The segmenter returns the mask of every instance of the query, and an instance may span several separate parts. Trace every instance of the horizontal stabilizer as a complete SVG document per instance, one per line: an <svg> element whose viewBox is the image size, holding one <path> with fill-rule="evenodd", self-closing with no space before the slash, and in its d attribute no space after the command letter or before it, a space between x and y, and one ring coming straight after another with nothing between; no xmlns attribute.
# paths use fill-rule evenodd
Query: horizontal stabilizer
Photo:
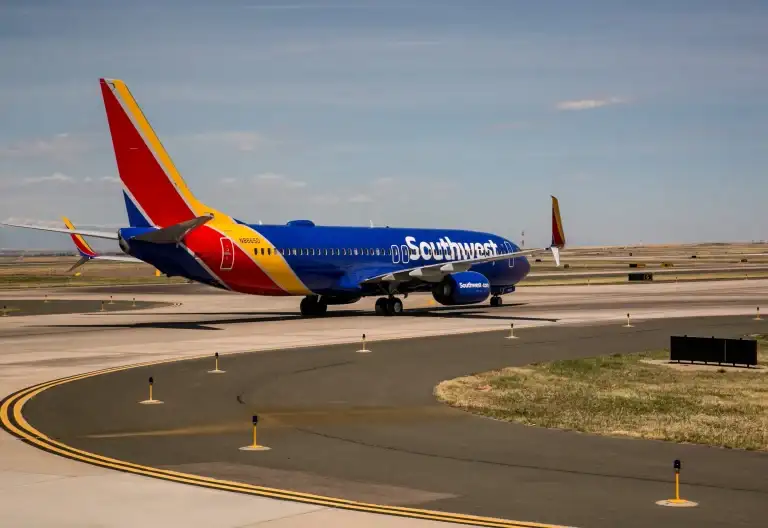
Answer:
<svg viewBox="0 0 768 528"><path fill-rule="evenodd" d="M39 230L43 231L65 233L72 235L73 234L98 238L114 240L118 240L118 236L117 232L112 233L107 232L80 230L73 230L61 228L53 228L30 225L25 225L6 223L0 223L0 225L11 227L15 227Z"/></svg>
<svg viewBox="0 0 768 528"><path fill-rule="evenodd" d="M208 214L167 227L135 236L131 240L147 242L159 244L167 244L178 243L191 231L203 225L213 219L213 215Z"/></svg>

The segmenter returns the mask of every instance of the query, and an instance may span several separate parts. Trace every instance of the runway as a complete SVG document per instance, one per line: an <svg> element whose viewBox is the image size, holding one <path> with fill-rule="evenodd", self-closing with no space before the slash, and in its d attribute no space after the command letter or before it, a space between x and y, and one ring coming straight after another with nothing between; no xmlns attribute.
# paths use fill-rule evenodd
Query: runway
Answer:
<svg viewBox="0 0 768 528"><path fill-rule="evenodd" d="M167 403L148 409L135 403L145 397L147 371L132 370L62 386L32 400L24 412L32 423L65 442L181 471L292 489L302 489L365 501L580 526L665 524L674 519L713 524L727 514L729 524L751 526L767 490L763 455L661 443L600 438L514 426L471 416L435 403L431 388L443 379L480 370L566 355L593 355L609 348L622 352L666 343L673 324L693 331L737 334L757 329L749 315L768 298L766 280L707 284L530 288L506 297L515 307L430 311L426 298L409 298L405 307L423 305L420 311L397 319L371 316L369 312L341 306L336 317L295 321L295 298L266 303L247 296L163 294L145 296L183 305L123 314L55 315L0 321L4 395L42 381L116 365L221 352L225 376L207 375L208 363L185 362L152 368L159 397ZM193 526L208 526L214 509L218 526L245 526L270 519L276 526L337 525L409 526L423 522L206 490L118 473L54 457L2 435L2 511L14 526L60 525L44 512L21 507L36 501L97 500L104 513L72 514L73 525L142 508L115 523L127 526L160 518ZM670 494L671 462L676 456L685 460L684 484L701 506L684 512L667 510L652 503ZM248 417L255 411L264 416L262 443L274 446L267 456L243 464L238 446L248 443ZM369 334L371 355L354 354L362 332ZM500 338L512 321L521 338L512 344ZM633 310L634 329L621 328L627 305ZM383 342L387 339L443 334L454 336ZM72 403L84 387L90 396L74 409ZM700 320L700 316L739 316L725 320ZM677 323L668 318L699 316L698 320ZM286 348L293 349L253 354L229 353ZM138 411L154 412L154 420L142 421ZM98 488L85 484L97 474ZM163 433L152 436L136 435L149 430ZM55 483L65 474L70 486ZM111 398L98 395L109 387ZM296 348L323 344L323 349Z"/></svg>

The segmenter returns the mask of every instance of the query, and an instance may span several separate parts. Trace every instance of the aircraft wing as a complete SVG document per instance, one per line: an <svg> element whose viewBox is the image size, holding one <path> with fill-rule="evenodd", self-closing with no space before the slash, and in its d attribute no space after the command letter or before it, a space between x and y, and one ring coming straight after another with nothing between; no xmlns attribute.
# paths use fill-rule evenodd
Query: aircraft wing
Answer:
<svg viewBox="0 0 768 528"><path fill-rule="evenodd" d="M547 251L551 252L557 265L560 266L559 249L565 246L565 237L562 225L557 198L552 195L552 244L547 248L539 248L479 257L438 263L399 270L375 276L362 281L362 284L369 284L385 282L402 282L414 279L419 279L429 282L439 282L444 276L452 273L466 271L476 265L498 261L505 261L515 257L530 255Z"/></svg>
<svg viewBox="0 0 768 528"><path fill-rule="evenodd" d="M73 230L61 228L56 228L28 225L15 224L0 222L0 225L11 227L15 227L39 230L44 231L74 234L112 240L118 240L118 236L117 232L88 231L89 230Z"/></svg>
<svg viewBox="0 0 768 528"><path fill-rule="evenodd" d="M556 252L557 248L541 248L500 254L491 256L437 263L435 264L414 267L379 275L362 281L363 284L368 284L382 282L401 282L410 280L415 278L424 280L428 282L438 281L444 276L452 273L466 271L476 265L490 262L508 260L515 257L529 255L546 251Z"/></svg>

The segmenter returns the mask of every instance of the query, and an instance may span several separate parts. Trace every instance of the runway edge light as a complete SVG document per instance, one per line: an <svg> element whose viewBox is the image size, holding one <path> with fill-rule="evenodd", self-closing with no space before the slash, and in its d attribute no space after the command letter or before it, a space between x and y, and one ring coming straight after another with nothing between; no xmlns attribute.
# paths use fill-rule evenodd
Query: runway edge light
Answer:
<svg viewBox="0 0 768 528"><path fill-rule="evenodd" d="M218 374L226 372L224 371L219 369L219 354L217 351L215 354L215 369L213 370L208 371L208 373L214 374Z"/></svg>
<svg viewBox="0 0 768 528"><path fill-rule="evenodd" d="M141 404L162 404L163 402L159 400L154 399L153 396L153 387L154 381L153 377L149 377L148 384L149 382L149 399L138 402Z"/></svg>
<svg viewBox="0 0 768 528"><path fill-rule="evenodd" d="M248 446L241 447L238 449L245 451L264 451L272 449L266 446L259 445L257 442L257 432L258 416L253 414L252 421L252 444Z"/></svg>
<svg viewBox="0 0 768 528"><path fill-rule="evenodd" d="M677 458L673 463L675 474L675 498L662 500L656 502L656 505L678 507L693 507L698 505L698 503L680 498L679 485L679 476L681 468L681 461Z"/></svg>
<svg viewBox="0 0 768 528"><path fill-rule="evenodd" d="M359 353L370 353L371 351L366 348L366 335L364 334L362 334L362 348L356 351Z"/></svg>

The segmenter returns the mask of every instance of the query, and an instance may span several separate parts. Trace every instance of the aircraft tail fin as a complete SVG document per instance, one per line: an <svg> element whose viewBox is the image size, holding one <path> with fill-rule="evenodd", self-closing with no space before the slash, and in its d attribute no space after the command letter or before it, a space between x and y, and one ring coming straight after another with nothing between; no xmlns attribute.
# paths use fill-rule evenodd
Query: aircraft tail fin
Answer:
<svg viewBox="0 0 768 528"><path fill-rule="evenodd" d="M229 218L206 206L194 196L183 179L125 83L121 80L101 78L100 85L120 179L123 185L127 214L132 227L166 227L194 219L207 214Z"/></svg>

